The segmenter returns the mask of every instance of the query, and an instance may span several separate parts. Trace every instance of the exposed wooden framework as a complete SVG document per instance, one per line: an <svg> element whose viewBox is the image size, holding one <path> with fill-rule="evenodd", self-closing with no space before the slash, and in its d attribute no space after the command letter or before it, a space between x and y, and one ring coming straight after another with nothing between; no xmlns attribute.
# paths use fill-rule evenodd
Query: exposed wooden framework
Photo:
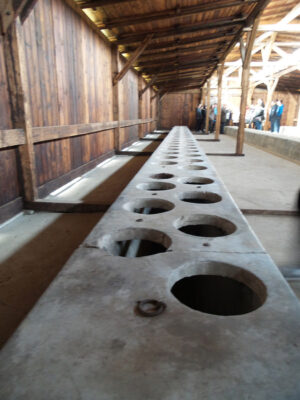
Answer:
<svg viewBox="0 0 300 400"><path fill-rule="evenodd" d="M138 58L140 56L151 40L153 36L153 34L148 34L144 39L139 46L128 60L121 71L117 73L117 74L113 79L113 85L116 85L117 82L121 80L131 67Z"/></svg>
<svg viewBox="0 0 300 400"><path fill-rule="evenodd" d="M233 1L216 1L212 3L207 3L186 7L182 7L178 6L175 8L146 14L138 15L134 15L130 17L122 17L113 19L109 19L99 24L99 28L104 29L110 29L124 26L133 25L156 21L181 17L185 16L189 16L200 13L218 10L223 8L238 7L242 7L246 4L256 3L259 0L247 0L243 1L239 0Z"/></svg>
<svg viewBox="0 0 300 400"><path fill-rule="evenodd" d="M0 19L1 31L4 35L13 22L20 16L21 21L24 21L27 16L31 10L34 6L37 0L2 0L0 3Z"/></svg>
<svg viewBox="0 0 300 400"><path fill-rule="evenodd" d="M245 127L245 116L247 103L247 99L249 80L250 68L250 64L252 53L252 49L254 44L257 28L259 23L259 19L255 19L251 32L248 32L247 43L245 51L245 55L243 60L242 83L242 91L240 105L240 111L239 124L237 136L236 149L236 155L243 155L243 150Z"/></svg>
<svg viewBox="0 0 300 400"><path fill-rule="evenodd" d="M222 99L222 83L224 67L224 63L218 65L217 76L218 74L218 90L217 109L217 113L215 131L215 140L217 140L219 139L220 131L221 119Z"/></svg>
<svg viewBox="0 0 300 400"><path fill-rule="evenodd" d="M36 199L37 195L37 188L35 162L32 132L32 123L31 112L28 100L28 86L24 48L23 41L21 37L21 23L19 17L8 27L4 40L4 44L5 64L9 87L9 94L14 128L23 130L24 134L25 143L20 146L19 150L22 168L24 197L29 201Z"/></svg>

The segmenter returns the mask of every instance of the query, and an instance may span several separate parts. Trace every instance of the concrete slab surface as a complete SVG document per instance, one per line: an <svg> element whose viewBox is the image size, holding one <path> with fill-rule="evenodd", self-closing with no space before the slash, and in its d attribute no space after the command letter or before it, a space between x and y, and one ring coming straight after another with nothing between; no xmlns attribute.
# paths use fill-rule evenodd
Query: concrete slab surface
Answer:
<svg viewBox="0 0 300 400"><path fill-rule="evenodd" d="M68 262L1 352L0 369L0 397L4 399L106 399L196 400L200 399L298 400L300 396L300 305L283 276L263 248L202 150L196 146L194 138L183 129L175 130L138 173ZM144 257L120 256L124 246L129 239L153 241L164 246L165 252ZM151 298L167 303L166 313L154 318L146 318L136 314L136 301ZM204 300L193 295L195 289L188 285L184 291L174 291L175 285L194 275L209 278L209 301L203 285ZM220 194L221 202L198 204L183 201L182 195L187 191ZM229 279L234 286L232 300L225 296L223 305L218 302ZM145 209L165 206L168 202L176 206L160 214L145 214ZM200 177L215 181L208 184L191 185L184 180ZM244 175L239 170L247 164L235 164L242 183ZM292 202L281 197L280 204L293 208ZM201 224L212 226L217 229L197 230ZM250 201L240 194L238 206ZM174 175L160 179L151 176L166 173ZM222 286L215 286L216 275L222 280ZM236 311L236 304L244 305L244 312ZM165 153L177 153L176 162ZM157 198L161 203L155 206L151 202L143 203ZM264 184L272 186L266 176ZM232 161L246 159L227 157ZM225 161L223 171L229 171ZM189 231L181 231L181 227L188 227ZM193 302L193 308L183 303ZM226 236L218 236L221 229Z"/></svg>

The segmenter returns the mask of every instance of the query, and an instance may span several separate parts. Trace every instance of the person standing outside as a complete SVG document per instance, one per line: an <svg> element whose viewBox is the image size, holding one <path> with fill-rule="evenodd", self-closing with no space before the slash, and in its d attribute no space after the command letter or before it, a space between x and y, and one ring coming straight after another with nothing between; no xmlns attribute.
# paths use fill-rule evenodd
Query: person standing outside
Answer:
<svg viewBox="0 0 300 400"><path fill-rule="evenodd" d="M277 109L278 107L275 101L272 101L271 104L271 106L269 114L269 118L271 125L271 132L274 132L275 128L275 122Z"/></svg>
<svg viewBox="0 0 300 400"><path fill-rule="evenodd" d="M275 117L274 132L279 133L280 129L280 127L281 119L284 107L282 100L276 100L277 108Z"/></svg>

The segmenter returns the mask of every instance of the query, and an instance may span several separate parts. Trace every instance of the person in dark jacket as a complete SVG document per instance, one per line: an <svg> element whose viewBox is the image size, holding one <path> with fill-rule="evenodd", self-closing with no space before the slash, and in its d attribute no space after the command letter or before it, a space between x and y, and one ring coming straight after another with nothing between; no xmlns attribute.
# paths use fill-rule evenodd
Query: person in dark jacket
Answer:
<svg viewBox="0 0 300 400"><path fill-rule="evenodd" d="M280 129L280 124L283 111L284 107L284 106L281 100L276 100L277 108L275 116L274 129L275 132L279 133Z"/></svg>
<svg viewBox="0 0 300 400"><path fill-rule="evenodd" d="M202 116L200 126L200 130L203 131L205 130L206 116L206 107L205 104L202 108Z"/></svg>
<svg viewBox="0 0 300 400"><path fill-rule="evenodd" d="M202 104L199 104L197 108L196 109L196 131L199 132L201 128L202 120Z"/></svg>
<svg viewBox="0 0 300 400"><path fill-rule="evenodd" d="M275 124L276 114L278 106L277 106L276 102L272 101L271 104L271 106L269 114L269 118L271 125L271 132L274 132L275 130Z"/></svg>
<svg viewBox="0 0 300 400"><path fill-rule="evenodd" d="M220 129L220 133L223 134L224 134L224 130L226 122L226 107L224 106L222 106L221 111L221 116Z"/></svg>

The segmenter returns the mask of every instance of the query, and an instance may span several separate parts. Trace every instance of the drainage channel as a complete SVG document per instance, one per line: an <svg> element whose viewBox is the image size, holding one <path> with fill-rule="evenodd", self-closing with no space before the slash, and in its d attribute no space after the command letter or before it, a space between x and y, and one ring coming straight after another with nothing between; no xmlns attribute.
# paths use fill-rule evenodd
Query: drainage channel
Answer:
<svg viewBox="0 0 300 400"><path fill-rule="evenodd" d="M174 127L69 260L14 335L2 350L0 360L0 398L8 400L49 398L53 399L74 398L80 393L86 399L145 399L162 400L173 399L198 400L201 392L201 398L219 400L230 399L298 399L300 354L295 350L299 347L300 315L299 302L270 258L261 245L195 138L187 127Z"/></svg>

